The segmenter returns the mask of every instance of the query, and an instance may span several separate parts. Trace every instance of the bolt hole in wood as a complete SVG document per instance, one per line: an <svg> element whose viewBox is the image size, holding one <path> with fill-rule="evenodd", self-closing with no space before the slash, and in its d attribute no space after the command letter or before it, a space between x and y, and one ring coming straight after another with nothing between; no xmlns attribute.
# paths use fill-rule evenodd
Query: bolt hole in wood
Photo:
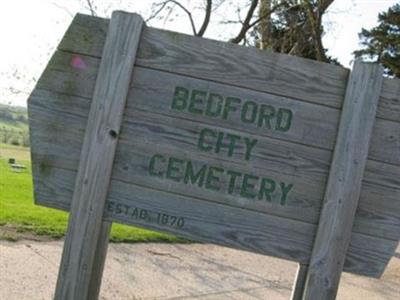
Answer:
<svg viewBox="0 0 400 300"><path fill-rule="evenodd" d="M109 135L114 139L118 137L118 133L114 130L112 129L110 130L109 131Z"/></svg>

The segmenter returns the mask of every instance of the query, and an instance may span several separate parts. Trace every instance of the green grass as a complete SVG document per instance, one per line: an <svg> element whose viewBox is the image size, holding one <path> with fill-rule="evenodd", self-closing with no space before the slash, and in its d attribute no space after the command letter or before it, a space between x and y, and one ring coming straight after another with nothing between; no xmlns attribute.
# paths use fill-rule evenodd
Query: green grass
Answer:
<svg viewBox="0 0 400 300"><path fill-rule="evenodd" d="M32 178L30 166L30 162L26 160L19 160L22 158L29 158L29 148L14 147L0 143L0 225L6 225L14 228L20 232L31 232L38 235L45 235L54 238L64 237L66 229L68 216L65 212L35 205L33 201L33 193ZM183 240L170 235L155 232L134 227L127 226L119 224L113 224L110 240L116 242L183 242ZM13 171L7 162L9 157L13 157L17 159L17 163L26 165L27 169L18 173Z"/></svg>
<svg viewBox="0 0 400 300"><path fill-rule="evenodd" d="M8 122L4 120L0 120L0 131L1 129L6 130L13 130L17 132L26 131L27 131L27 125L21 122Z"/></svg>

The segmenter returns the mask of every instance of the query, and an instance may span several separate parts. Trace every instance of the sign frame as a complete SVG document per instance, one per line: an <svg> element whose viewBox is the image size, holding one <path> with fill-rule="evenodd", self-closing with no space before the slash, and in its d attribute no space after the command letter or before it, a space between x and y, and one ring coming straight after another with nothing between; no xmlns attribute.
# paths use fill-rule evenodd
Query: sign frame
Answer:
<svg viewBox="0 0 400 300"><path fill-rule="evenodd" d="M114 11L108 30L96 82L75 184L68 230L56 290L56 299L94 299L98 297L111 223L109 218L104 219L106 202L117 146L120 136L120 129L132 76L135 69L139 72L141 68L134 66L144 23L139 15ZM334 143L333 160L330 166L329 176L315 241L309 264L301 262L293 292L292 299L335 299L342 269L351 238L352 228L359 198L368 153L376 115L382 114L382 110L377 110L383 84L382 75L382 66L356 61L347 83L345 100L340 113L339 131ZM396 120L396 114L387 110L385 114ZM273 82L272 91L280 86ZM376 147L372 145L372 154L377 153ZM334 107L336 100L327 99ZM313 101L319 101L317 96Z"/></svg>

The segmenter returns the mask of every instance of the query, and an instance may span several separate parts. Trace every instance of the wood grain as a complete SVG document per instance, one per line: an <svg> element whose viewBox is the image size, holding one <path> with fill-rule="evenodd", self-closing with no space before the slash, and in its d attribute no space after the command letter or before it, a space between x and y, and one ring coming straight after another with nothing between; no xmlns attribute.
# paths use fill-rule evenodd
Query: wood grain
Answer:
<svg viewBox="0 0 400 300"><path fill-rule="evenodd" d="M293 288L292 289L291 300L301 300L303 299L303 295L306 278L308 269L308 265L306 264L298 264L298 267L295 279Z"/></svg>
<svg viewBox="0 0 400 300"><path fill-rule="evenodd" d="M153 211L151 222L120 213L106 211L106 220L141 226L180 235L191 239L210 242L307 263L309 260L337 130L348 70L307 60L276 54L271 55L256 50L145 27L143 31L119 137L119 142L107 201ZM68 210L78 167L83 138L108 24L107 20L78 15L75 19L39 81L38 85L30 100L30 123L36 202L42 205ZM376 121L351 240L344 268L346 271L376 277L381 275L399 240L400 232L400 121L398 113L398 81L384 81L382 94ZM168 156L177 153L199 165L204 162L293 182L299 187L284 208L276 203L261 203L194 188L185 188L175 183L150 179L147 172L149 158L156 151ZM170 101L177 83L190 87L253 100L258 104L271 104L293 110L295 126L290 131L283 133L242 125L233 119L239 116L232 113L232 120L209 119L186 113L176 113L170 109ZM211 153L200 153L195 147L200 128L208 128L257 138L261 146L256 148L251 161L241 163L243 148L229 158ZM173 228L159 224L153 220L158 213L185 217L184 228ZM81 62L78 66L72 63L75 59Z"/></svg>
<svg viewBox="0 0 400 300"><path fill-rule="evenodd" d="M345 92L345 82L349 73L347 69L303 59L277 54L271 54L255 49L233 45L224 42L212 41L152 28L145 28L139 50L137 64L142 66L229 84L235 84L239 86L320 104L337 108L341 107ZM96 57L101 57L101 50L104 43L108 20L85 15L77 14L74 19L59 46L60 50ZM393 121L400 122L400 79L385 79L378 107L377 117ZM287 82L288 77L299 79L293 81L293 85ZM312 94L307 93L308 89L314 90ZM200 68L192 68L196 63ZM205 47L208 51L202 51Z"/></svg>
<svg viewBox="0 0 400 300"><path fill-rule="evenodd" d="M245 163L241 162L242 149L231 158L227 157L221 160L221 156L217 154L199 152L196 147L198 129L203 128L219 129L209 125L202 125L190 120L181 120L144 111L127 109L121 129L120 146L117 152L113 174L113 178L159 187L173 187L189 196L193 195L213 201L312 223L317 223L332 152L299 145L295 145L265 137L258 137L259 147L254 148L253 159ZM285 207L273 203L252 201L206 190L193 186L190 190L178 183L149 178L146 161L156 152L171 156L183 152L178 156L190 158L198 165L206 161L216 165L286 180L295 183L295 188ZM81 129L85 122L90 100L62 95L37 89L31 99L34 103L31 124L33 137L32 142L32 152L36 161L45 165L76 170L83 133ZM396 240L400 239L400 167L369 161L366 170L354 230L359 232ZM38 177L43 171L38 170ZM53 113L58 109L58 114Z"/></svg>
<svg viewBox="0 0 400 300"><path fill-rule="evenodd" d="M283 258L304 263L308 262L311 252L313 235L316 229L316 225L268 215L242 209L214 203L148 188L113 179L111 185L108 201L149 210L155 214L160 213L185 217L185 226L180 229L159 225L155 222L144 221L133 218L128 215L106 212L106 220L170 233L193 240L214 243L231 247ZM353 232L351 244L347 256L344 271L367 276L380 277L386 265L397 247L397 242ZM40 186L35 196L48 206L53 207L63 204L66 211L69 207L69 197L73 189L73 181L76 175L76 171L50 167L46 169L46 174L36 181L35 185ZM37 168L47 168L44 166L33 166Z"/></svg>
<svg viewBox="0 0 400 300"><path fill-rule="evenodd" d="M383 81L382 90L378 106L377 116L383 118L393 121L400 122L400 79L396 79L384 78Z"/></svg>
<svg viewBox="0 0 400 300"><path fill-rule="evenodd" d="M330 170L325 196L309 266L303 299L319 299L334 300L336 296L349 243L350 245L352 227L359 198L364 171L374 122L382 84L383 67L377 64L367 64L357 60L349 78L333 159Z"/></svg>
<svg viewBox="0 0 400 300"><path fill-rule="evenodd" d="M375 161L369 160L367 164L367 172L363 186L360 205L358 209L359 217L355 228L362 227L361 231L393 239L398 239L400 230L399 209L400 195L399 186L400 170L399 166L392 166ZM276 169L280 170L288 161L295 162L285 169L288 172L298 171L299 180L303 180L304 170L315 175L304 177L306 191L300 199L308 199L304 201L297 201L304 214L303 220L315 220L322 198L318 189L319 182L323 182L330 159L330 153L315 150L285 143L281 139L286 139L285 134L276 135L276 133L251 127L247 129L236 122L226 122L211 120L193 115L188 115L184 118L207 124L213 124L248 133L257 133L266 137L279 137L279 141L268 140L268 144L279 145L274 152L263 154L278 158L283 153L287 153L280 165L276 165ZM179 76L171 74L166 75L160 72L138 67L134 77L127 106L127 118L135 118L135 110L140 109L150 111L163 111L165 116L180 117L180 115L172 112L169 107L175 83L181 81L190 83L194 81L196 85L202 88L206 86L216 90L227 89L225 85L207 83L200 80L189 81ZM229 93L237 96L250 95L261 102L286 103L286 107L295 108L295 117L306 124L295 128L294 134L288 133L292 139L303 140L326 147L327 138L333 145L335 123L329 115L337 115L338 111L328 108L301 102L290 101L286 98L251 91L247 93L241 89L230 87ZM38 86L48 88L56 86L59 91L66 94L87 89L86 93L90 93L86 80L94 75L90 64L95 64L92 58L84 58L89 67L85 70L74 71L69 65L71 57L66 54L60 55L55 54L55 63L49 63L48 69L40 80ZM400 135L400 130L396 128L397 123L378 119L377 125L382 124L380 134L375 135L378 141L388 136L387 132L394 132L393 135ZM394 147L380 147L381 143L372 143L371 148L386 154L387 156L397 158L396 151L399 138L394 138L390 144ZM69 107L79 107L79 103L71 104L58 103L51 108L60 111L68 111ZM64 81L60 80L60 69L65 70L72 70L69 76L63 77ZM284 211L285 216L291 214L290 218L296 218L297 214L294 207L294 213ZM302 150L293 154L287 150L288 147ZM71 119L65 122L71 127L76 121ZM59 125L55 121L51 129L56 131ZM42 106L48 105L45 98L37 102L43 102ZM157 132L148 131L148 139L152 139L150 135ZM47 120L53 112L49 112L48 116L42 119ZM44 136L53 136L50 132L46 132ZM386 124L390 125L389 130L385 132ZM317 189L313 194L312 190L314 184ZM152 120L157 123L162 117L158 118ZM315 133L314 128L319 129L319 134ZM145 83L151 78L151 85ZM307 193L315 196L304 197ZM65 126L60 126L60 131L64 130ZM79 114L82 109L73 111ZM158 135L153 141L160 140ZM62 133L68 139L67 132ZM79 142L72 144L78 147ZM72 139L76 133L71 133ZM258 161L252 165L259 165ZM274 211L280 214L279 209ZM324 143L318 143L321 139ZM165 141L170 137L166 136ZM301 109L305 110L304 114Z"/></svg>
<svg viewBox="0 0 400 300"><path fill-rule="evenodd" d="M121 121L124 109L138 44L143 23L142 17L114 11L110 24L95 87L81 152L80 161L75 183L71 206L67 233L55 293L55 299L89 299L89 291L99 292L99 287L90 287L90 284L100 284L100 280L92 280L92 271L99 271L93 267L95 257L106 259L102 254L96 255L96 246L103 245L101 232L104 210L104 205L108 194L108 190Z"/></svg>
<svg viewBox="0 0 400 300"><path fill-rule="evenodd" d="M139 48L137 61L138 65L215 81L233 84L240 86L307 100L316 103L321 103L335 107L339 107L344 94L344 82L348 75L348 70L310 60L279 54L267 54L260 50L177 33L148 27L144 29L143 36ZM84 15L77 15L59 46L58 49L100 57L101 53L96 49L102 44L105 37L102 33L108 21L100 18L95 19ZM287 81L288 77L297 78L291 83ZM313 94L308 93L309 88L313 90ZM252 57L251 61L247 57ZM323 81L324 85L319 85Z"/></svg>
<svg viewBox="0 0 400 300"><path fill-rule="evenodd" d="M191 114L185 116L194 120L200 120L214 124L223 124L229 128L245 130L266 136L275 137L289 141L317 147L329 150L333 149L340 112L339 110L319 105L314 105L290 98L276 96L244 89L168 73L149 70L145 68L137 67L128 97L128 103L134 105L133 97L139 97L140 102L136 105L148 109L169 110L170 104L176 83L184 84L190 87L195 87L213 91L226 91L228 95L241 97L245 99L249 98L260 103L278 103L283 107L293 109L294 113L293 125L290 131L285 133L274 132L263 128L243 126L238 122L222 122L217 119L212 120ZM99 60L95 58L84 56L79 56L85 63L87 67L83 69L76 69L71 66L71 61L76 55L59 51L55 53L48 66L39 81L37 87L67 94L73 96L91 98L98 66ZM400 123L377 119L371 144L369 159L394 164L400 166ZM177 116L175 112L171 111L167 113Z"/></svg>
<svg viewBox="0 0 400 300"><path fill-rule="evenodd" d="M109 238L112 226L112 222L108 221L103 221L101 225L100 234L98 239L98 243L96 246L96 250L93 265L93 269L91 272L92 274L90 279L88 295L88 300L97 300L100 293L102 278L108 247Z"/></svg>

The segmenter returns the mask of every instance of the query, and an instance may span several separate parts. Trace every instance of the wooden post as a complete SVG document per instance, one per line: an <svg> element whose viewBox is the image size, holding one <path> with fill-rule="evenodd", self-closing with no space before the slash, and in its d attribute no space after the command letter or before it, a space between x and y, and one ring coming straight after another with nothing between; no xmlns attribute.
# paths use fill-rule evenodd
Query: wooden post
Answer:
<svg viewBox="0 0 400 300"><path fill-rule="evenodd" d="M56 288L55 299L60 300L89 300L89 291L94 291L98 293L99 287L90 287L90 283L99 284L102 276L93 277L93 270L97 269L93 265L95 257L105 260L105 251L96 255L98 245L107 245L100 241L101 237L102 220L120 128L130 82L143 23L142 18L138 15L119 12L114 12L110 23L97 78L80 158L80 163L76 179L70 213L67 233ZM97 270L101 272L104 261Z"/></svg>
<svg viewBox="0 0 400 300"><path fill-rule="evenodd" d="M100 234L98 239L98 243L96 247L95 255L91 272L92 272L89 285L88 300L97 300L99 296L103 272L108 248L109 236L113 222L103 221L101 227Z"/></svg>
<svg viewBox="0 0 400 300"><path fill-rule="evenodd" d="M305 285L308 268L308 264L299 264L295 280L295 283L292 289L292 291L291 300L300 300L303 298L303 294Z"/></svg>
<svg viewBox="0 0 400 300"><path fill-rule="evenodd" d="M348 81L333 158L331 166L322 210L319 219L319 223L311 258L305 286L303 299L320 299L329 300L335 300L347 250L351 237L352 227L360 193L362 180L380 93L382 84L383 70L380 65L364 63L356 61Z"/></svg>

